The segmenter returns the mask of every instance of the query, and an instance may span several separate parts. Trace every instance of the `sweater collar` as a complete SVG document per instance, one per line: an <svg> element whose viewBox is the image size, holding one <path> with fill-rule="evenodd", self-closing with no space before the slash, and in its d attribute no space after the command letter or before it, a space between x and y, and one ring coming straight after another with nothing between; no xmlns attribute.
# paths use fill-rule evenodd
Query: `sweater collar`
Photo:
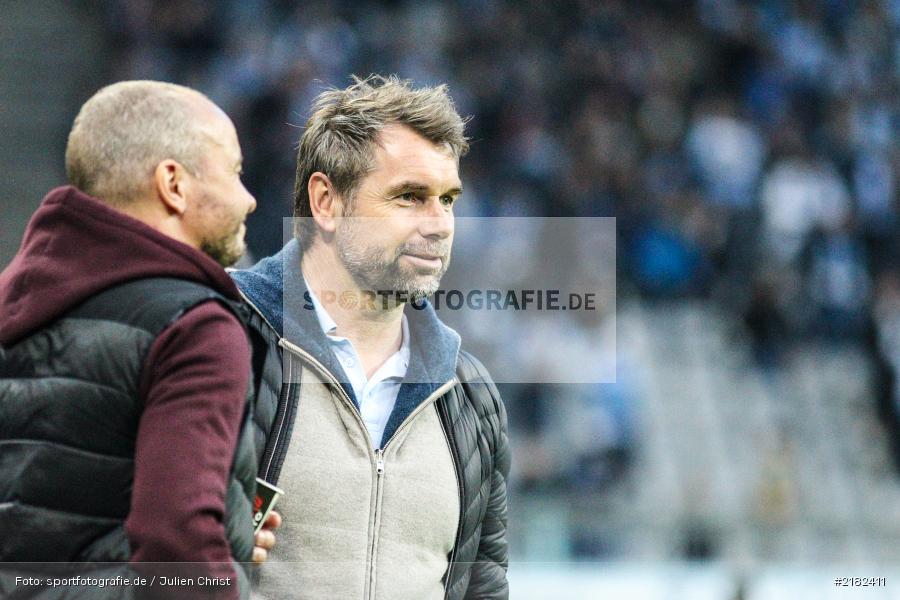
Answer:
<svg viewBox="0 0 900 600"><path fill-rule="evenodd" d="M294 238L276 254L261 261L249 269L232 271L231 275L243 293L283 338L310 354L332 372L344 384L348 379L330 349L319 322L300 267L302 253L299 243ZM411 359L404 385L425 386L418 391L435 390L454 376L460 344L460 337L455 331L441 322L430 302L424 301L419 308L407 307L405 311L408 320L411 340Z"/></svg>

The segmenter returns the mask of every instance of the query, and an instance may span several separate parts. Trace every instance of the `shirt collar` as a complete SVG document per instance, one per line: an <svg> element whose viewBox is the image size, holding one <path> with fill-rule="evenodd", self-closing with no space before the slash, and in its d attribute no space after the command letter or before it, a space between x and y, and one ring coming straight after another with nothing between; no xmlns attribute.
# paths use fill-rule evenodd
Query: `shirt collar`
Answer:
<svg viewBox="0 0 900 600"><path fill-rule="evenodd" d="M307 286L308 292L313 304L316 315L320 326L323 332L326 336L330 336L335 331L337 327L336 323L321 304L317 296L313 290Z"/></svg>
<svg viewBox="0 0 900 600"><path fill-rule="evenodd" d="M352 397L352 389L345 385L348 380L341 365L333 356L327 336L323 333L314 314L314 307L307 300L309 291L301 272L302 249L296 239L292 239L276 254L262 260L248 270L235 271L231 273L242 292L275 332L313 356L335 375ZM460 347L460 336L440 321L433 305L425 299L421 309L406 310L404 316L408 319L410 351L417 359L410 361L406 388L397 401L408 404L399 414L405 415L416 406L416 398L426 397L455 375Z"/></svg>
<svg viewBox="0 0 900 600"><path fill-rule="evenodd" d="M321 303L312 289L307 286L308 291L320 326L330 343L339 343L345 341L350 342L346 338L333 335L337 328L336 323ZM410 337L408 321L404 310L401 323L402 331L402 336L401 345L399 349L399 362L398 367L402 366L402 372L392 373L395 376L403 376L409 364L411 352L410 349Z"/></svg>

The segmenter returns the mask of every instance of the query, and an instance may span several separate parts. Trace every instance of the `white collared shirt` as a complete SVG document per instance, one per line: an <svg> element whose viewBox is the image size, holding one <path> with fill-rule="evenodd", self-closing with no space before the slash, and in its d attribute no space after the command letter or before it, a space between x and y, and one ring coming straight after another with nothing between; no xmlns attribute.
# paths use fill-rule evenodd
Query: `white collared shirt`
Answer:
<svg viewBox="0 0 900 600"><path fill-rule="evenodd" d="M334 335L337 325L310 288L309 292L319 323L329 342L331 349L345 371L358 402L362 419L366 426L374 448L380 449L385 428L394 407L401 385L409 364L410 356L409 332L406 314L402 315L402 339L400 349L389 357L370 378L366 377L365 369L351 341L347 338Z"/></svg>

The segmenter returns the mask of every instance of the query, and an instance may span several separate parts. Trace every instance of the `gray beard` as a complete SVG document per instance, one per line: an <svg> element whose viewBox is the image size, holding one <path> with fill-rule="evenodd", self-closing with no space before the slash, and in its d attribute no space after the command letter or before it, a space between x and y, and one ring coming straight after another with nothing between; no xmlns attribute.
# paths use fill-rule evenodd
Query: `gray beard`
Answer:
<svg viewBox="0 0 900 600"><path fill-rule="evenodd" d="M349 225L339 228L336 234L336 244L341 261L360 289L376 292L387 292L410 302L416 302L438 291L441 279L450 266L450 251L431 247L426 249L405 244L400 246L390 259L385 260L381 248L364 247L352 241L359 228ZM400 261L402 254L423 250L428 253L444 256L441 269L434 274L421 274L412 268L404 268Z"/></svg>
<svg viewBox="0 0 900 600"><path fill-rule="evenodd" d="M206 240L202 242L200 250L209 256L223 267L229 267L233 265L240 259L244 252L243 245L236 242L234 235L227 238L221 238L217 240Z"/></svg>
<svg viewBox="0 0 900 600"><path fill-rule="evenodd" d="M238 223L237 228L226 236L222 236L213 240L202 240L200 250L209 256L223 267L229 267L236 263L244 253L246 248L242 240L238 239L241 223Z"/></svg>

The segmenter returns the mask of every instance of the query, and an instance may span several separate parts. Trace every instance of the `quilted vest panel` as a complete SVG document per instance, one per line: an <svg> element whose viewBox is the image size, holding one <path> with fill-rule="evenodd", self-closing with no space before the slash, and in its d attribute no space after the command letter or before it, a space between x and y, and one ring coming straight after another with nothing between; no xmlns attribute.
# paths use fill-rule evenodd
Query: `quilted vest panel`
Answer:
<svg viewBox="0 0 900 600"><path fill-rule="evenodd" d="M243 320L243 311L209 287L188 281L158 278L130 282L102 292L54 322L0 352L0 561L32 562L55 561L128 561L129 548L123 525L129 509L134 463L135 440L142 408L139 389L142 366L154 339L191 307L214 298ZM253 545L251 510L256 466L248 404L242 434L236 451L226 499L226 530L235 560L249 563Z"/></svg>

